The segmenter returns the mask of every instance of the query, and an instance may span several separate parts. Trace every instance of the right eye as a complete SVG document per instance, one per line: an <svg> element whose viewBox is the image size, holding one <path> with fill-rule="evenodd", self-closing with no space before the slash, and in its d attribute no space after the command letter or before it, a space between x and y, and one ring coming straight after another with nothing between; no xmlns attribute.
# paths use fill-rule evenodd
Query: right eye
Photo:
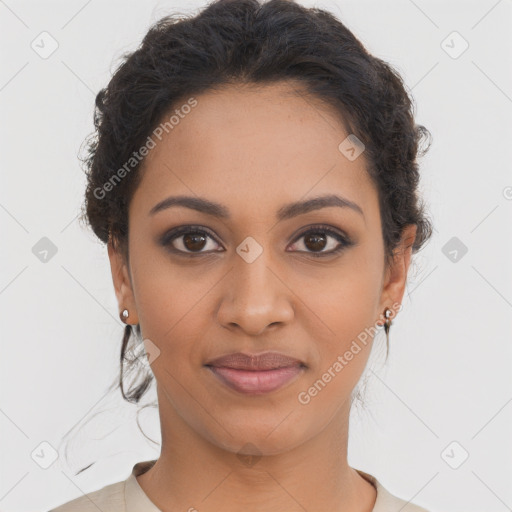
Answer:
<svg viewBox="0 0 512 512"><path fill-rule="evenodd" d="M207 230L200 226L181 226L166 233L161 237L160 244L167 248L172 252L188 256L192 256L201 255L213 252L223 252L216 249L204 251L202 250L208 246L208 239L214 242L213 248L218 243L213 235Z"/></svg>

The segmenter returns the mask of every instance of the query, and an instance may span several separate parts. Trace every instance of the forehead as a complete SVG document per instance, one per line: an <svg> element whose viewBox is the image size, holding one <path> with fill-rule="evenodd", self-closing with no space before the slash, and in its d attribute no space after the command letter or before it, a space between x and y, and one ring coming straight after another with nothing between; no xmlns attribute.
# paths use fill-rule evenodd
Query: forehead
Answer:
<svg viewBox="0 0 512 512"><path fill-rule="evenodd" d="M231 86L196 96L197 105L178 116L179 122L169 125L159 140L153 137L156 144L145 158L143 176L132 202L133 208L148 210L159 201L172 194L196 195L209 198L243 211L253 207L276 210L276 205L326 193L339 193L362 206L364 210L376 208L376 192L367 172L364 153L351 162L338 147L349 135L336 111L290 84L278 83L264 86ZM180 107L176 105L165 121Z"/></svg>

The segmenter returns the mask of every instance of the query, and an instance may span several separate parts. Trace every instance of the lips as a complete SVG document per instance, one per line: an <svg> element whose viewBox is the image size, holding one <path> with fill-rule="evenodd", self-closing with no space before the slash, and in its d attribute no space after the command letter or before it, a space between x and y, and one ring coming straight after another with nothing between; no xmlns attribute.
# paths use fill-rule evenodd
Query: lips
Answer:
<svg viewBox="0 0 512 512"><path fill-rule="evenodd" d="M229 368L237 370L258 371L262 371L293 367L306 367L301 361L297 359L278 352L271 351L259 354L254 354L234 353L211 360L204 365L219 368Z"/></svg>
<svg viewBox="0 0 512 512"><path fill-rule="evenodd" d="M278 352L267 352L260 354L252 354L234 353L211 360L204 365L207 369L225 385L240 393L251 395L259 395L275 391L297 378L305 371L306 365L299 360Z"/></svg>

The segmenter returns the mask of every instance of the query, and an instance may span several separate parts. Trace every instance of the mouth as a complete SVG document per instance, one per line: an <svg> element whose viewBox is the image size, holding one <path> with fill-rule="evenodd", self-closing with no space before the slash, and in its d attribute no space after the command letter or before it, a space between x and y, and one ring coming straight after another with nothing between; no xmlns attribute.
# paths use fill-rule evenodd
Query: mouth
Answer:
<svg viewBox="0 0 512 512"><path fill-rule="evenodd" d="M277 352L266 352L258 355L251 355L240 353L231 354L209 361L205 365L221 382L237 392L248 394L263 394L277 390L301 374L307 367L302 361Z"/></svg>

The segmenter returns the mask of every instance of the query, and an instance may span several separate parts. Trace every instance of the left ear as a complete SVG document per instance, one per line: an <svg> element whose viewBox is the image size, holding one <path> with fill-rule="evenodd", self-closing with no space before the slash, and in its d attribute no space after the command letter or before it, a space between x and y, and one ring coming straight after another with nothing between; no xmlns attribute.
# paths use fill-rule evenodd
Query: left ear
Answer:
<svg viewBox="0 0 512 512"><path fill-rule="evenodd" d="M405 290L405 287L412 254L412 246L416 237L417 225L413 224L409 224L403 229L401 241L395 250L393 260L390 266L386 271L386 276L381 294L380 309L382 315L386 307L392 309L392 316L396 315L397 311L393 311L393 305L401 304Z"/></svg>

